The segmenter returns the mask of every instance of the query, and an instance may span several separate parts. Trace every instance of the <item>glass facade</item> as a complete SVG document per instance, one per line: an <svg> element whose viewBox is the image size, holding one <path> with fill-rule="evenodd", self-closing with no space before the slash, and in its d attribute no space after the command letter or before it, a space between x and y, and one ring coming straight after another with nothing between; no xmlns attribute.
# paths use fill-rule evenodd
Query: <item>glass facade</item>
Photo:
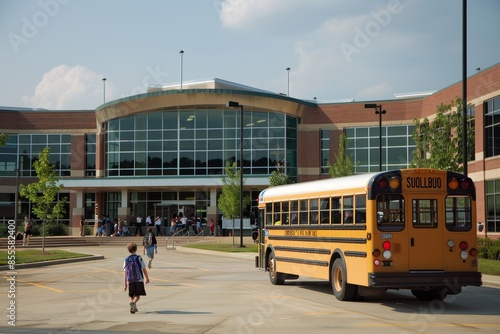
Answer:
<svg viewBox="0 0 500 334"><path fill-rule="evenodd" d="M85 149L86 155L86 168L85 166L86 172L85 176L95 176L96 174L96 135L94 134L87 134L85 137L85 141L86 145Z"/></svg>
<svg viewBox="0 0 500 334"><path fill-rule="evenodd" d="M496 97L496 98L488 100L484 102L485 132L485 141L486 157L491 157L500 155L500 97Z"/></svg>
<svg viewBox="0 0 500 334"><path fill-rule="evenodd" d="M70 176L71 172L71 134L10 134L7 141L6 145L0 148L0 176L16 176L16 169L19 168L19 175L22 177L36 177L36 172L32 165L38 159L39 155L46 146L50 149L49 159L51 164L55 166L56 175L60 177L66 176Z"/></svg>
<svg viewBox="0 0 500 334"><path fill-rule="evenodd" d="M136 176L223 175L226 161L234 162L239 161L240 141L240 120L238 111L218 109L188 109L151 112L108 121L106 146L107 154L107 175L111 177L118 176ZM243 159L245 175L268 175L274 170L279 162L286 166L286 173L292 177L296 177L297 169L296 155L297 143L297 120L293 117L277 113L259 111L245 110L243 121Z"/></svg>
<svg viewBox="0 0 500 334"><path fill-rule="evenodd" d="M500 179L495 180L486 181L486 190L487 222L486 224L487 232L500 232Z"/></svg>
<svg viewBox="0 0 500 334"><path fill-rule="evenodd" d="M320 142L321 155L321 159L320 163L321 169L321 173L329 173L329 163L333 164L335 162L330 162L330 131L328 130L320 130L320 136L321 144Z"/></svg>
<svg viewBox="0 0 500 334"><path fill-rule="evenodd" d="M415 148L415 144L412 138L412 134L415 128L413 125L400 125L392 126L382 127L382 170L389 170L407 168L412 158ZM349 156L353 156L356 174L379 171L379 126L375 127L366 127L346 128L345 132L349 145L346 151Z"/></svg>

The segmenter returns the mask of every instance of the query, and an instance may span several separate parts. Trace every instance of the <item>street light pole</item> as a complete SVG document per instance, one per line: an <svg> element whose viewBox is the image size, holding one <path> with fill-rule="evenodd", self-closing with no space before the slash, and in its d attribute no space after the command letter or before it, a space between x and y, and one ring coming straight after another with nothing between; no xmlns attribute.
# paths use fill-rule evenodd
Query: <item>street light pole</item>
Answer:
<svg viewBox="0 0 500 334"><path fill-rule="evenodd" d="M239 161L240 169L240 185L239 204L240 226L240 247L244 247L243 240L243 172L243 120L244 106L234 101L228 101L226 107L240 107L240 157Z"/></svg>
<svg viewBox="0 0 500 334"><path fill-rule="evenodd" d="M105 88L106 78L104 78L102 79L103 83L103 103L104 105L106 100L105 97Z"/></svg>
<svg viewBox="0 0 500 334"><path fill-rule="evenodd" d="M365 104L365 109L375 109L375 114L379 115L379 171L382 171L382 115L386 113L386 111L382 110L382 106L381 105L373 104Z"/></svg>
<svg viewBox="0 0 500 334"><path fill-rule="evenodd" d="M183 57L184 51L182 50L180 50L180 81L180 88L182 91L183 87Z"/></svg>
<svg viewBox="0 0 500 334"><path fill-rule="evenodd" d="M289 81L290 67L288 67L286 69L287 71L287 75L288 79L287 77L288 82L287 87L287 94L288 98L290 95L289 90L290 84L289 86Z"/></svg>

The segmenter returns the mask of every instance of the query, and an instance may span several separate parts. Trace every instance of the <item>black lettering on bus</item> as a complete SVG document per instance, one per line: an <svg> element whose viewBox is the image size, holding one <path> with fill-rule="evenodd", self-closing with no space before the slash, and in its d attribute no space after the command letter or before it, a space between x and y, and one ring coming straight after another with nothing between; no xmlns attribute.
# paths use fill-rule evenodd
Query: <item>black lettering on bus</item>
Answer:
<svg viewBox="0 0 500 334"><path fill-rule="evenodd" d="M407 187L407 188L424 189L438 189L442 187L442 182L441 178L437 177L407 177L406 181Z"/></svg>

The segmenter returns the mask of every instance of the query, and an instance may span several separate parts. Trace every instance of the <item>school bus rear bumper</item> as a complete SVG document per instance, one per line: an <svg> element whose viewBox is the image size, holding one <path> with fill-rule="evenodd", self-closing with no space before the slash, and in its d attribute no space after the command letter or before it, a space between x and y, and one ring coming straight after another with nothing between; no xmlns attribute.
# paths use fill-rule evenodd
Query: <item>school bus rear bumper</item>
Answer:
<svg viewBox="0 0 500 334"><path fill-rule="evenodd" d="M482 282L481 278L482 276L480 272L453 272L431 271L414 271L416 272L400 273L369 273L368 276L369 287L394 288L410 288L433 287L444 287L481 286Z"/></svg>

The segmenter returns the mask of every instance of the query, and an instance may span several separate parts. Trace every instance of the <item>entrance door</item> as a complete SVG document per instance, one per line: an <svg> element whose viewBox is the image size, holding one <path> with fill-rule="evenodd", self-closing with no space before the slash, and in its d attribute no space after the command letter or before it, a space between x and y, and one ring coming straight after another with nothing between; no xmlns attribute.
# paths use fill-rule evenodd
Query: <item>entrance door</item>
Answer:
<svg viewBox="0 0 500 334"><path fill-rule="evenodd" d="M443 207L436 196L419 195L407 201L407 205L412 205L407 212L411 212L412 217L411 224L408 229L409 261L409 270L444 270L443 238L442 235L445 223L445 213L441 212Z"/></svg>

